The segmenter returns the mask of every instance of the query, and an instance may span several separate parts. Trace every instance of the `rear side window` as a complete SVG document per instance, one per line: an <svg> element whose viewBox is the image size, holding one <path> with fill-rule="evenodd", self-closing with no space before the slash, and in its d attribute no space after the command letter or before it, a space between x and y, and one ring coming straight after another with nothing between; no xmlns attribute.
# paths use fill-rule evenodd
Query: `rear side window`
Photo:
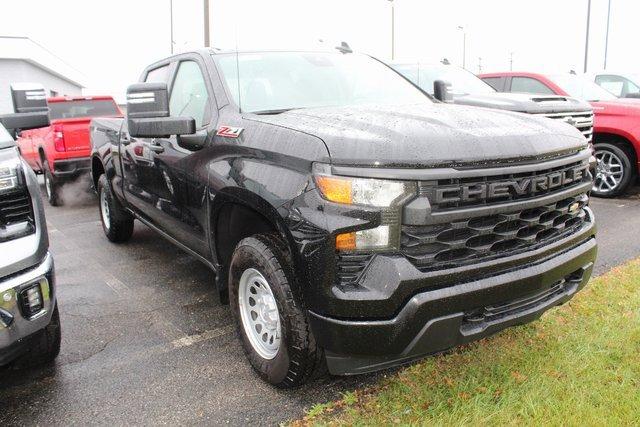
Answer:
<svg viewBox="0 0 640 427"><path fill-rule="evenodd" d="M180 63L172 88L170 98L170 114L175 117L185 116L194 118L196 122L198 129L208 122L210 114L209 107L209 98L204 78L200 68L196 62L192 61L184 61Z"/></svg>
<svg viewBox="0 0 640 427"><path fill-rule="evenodd" d="M503 77L486 77L481 79L488 84L496 90L501 92L504 91Z"/></svg>
<svg viewBox="0 0 640 427"><path fill-rule="evenodd" d="M148 72L144 82L151 83L160 83L167 82L168 76L169 67L170 66L167 65L154 69Z"/></svg>
<svg viewBox="0 0 640 427"><path fill-rule="evenodd" d="M48 104L50 111L50 119L65 119L91 117L115 116L120 114L114 101L112 100L72 100L74 101L52 102Z"/></svg>
<svg viewBox="0 0 640 427"><path fill-rule="evenodd" d="M535 79L527 77L512 77L511 92L524 93L540 94L544 94L553 95L554 93L551 89L544 84Z"/></svg>

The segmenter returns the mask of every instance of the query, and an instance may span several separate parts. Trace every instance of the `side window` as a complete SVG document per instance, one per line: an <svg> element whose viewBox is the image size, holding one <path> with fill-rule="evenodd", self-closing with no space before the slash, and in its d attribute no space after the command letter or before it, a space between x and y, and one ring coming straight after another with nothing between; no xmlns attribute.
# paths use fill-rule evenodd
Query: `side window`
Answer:
<svg viewBox="0 0 640 427"><path fill-rule="evenodd" d="M544 84L537 80L532 78L526 77L512 77L511 92L527 93L538 94L553 95L554 93L551 89Z"/></svg>
<svg viewBox="0 0 640 427"><path fill-rule="evenodd" d="M624 80L621 77L609 75L600 75L595 78L596 83L606 90L619 97L624 96L625 94L624 86L625 86Z"/></svg>
<svg viewBox="0 0 640 427"><path fill-rule="evenodd" d="M193 117L196 122L196 127L200 128L210 120L209 101L209 97L203 75L197 63L193 61L182 61L179 66L171 91L169 106L171 115Z"/></svg>
<svg viewBox="0 0 640 427"><path fill-rule="evenodd" d="M145 79L145 82L150 83L158 83L167 82L169 68L169 64L161 67L154 69L148 72Z"/></svg>
<svg viewBox="0 0 640 427"><path fill-rule="evenodd" d="M481 79L488 84L496 90L500 92L504 92L504 78L502 77L486 77Z"/></svg>

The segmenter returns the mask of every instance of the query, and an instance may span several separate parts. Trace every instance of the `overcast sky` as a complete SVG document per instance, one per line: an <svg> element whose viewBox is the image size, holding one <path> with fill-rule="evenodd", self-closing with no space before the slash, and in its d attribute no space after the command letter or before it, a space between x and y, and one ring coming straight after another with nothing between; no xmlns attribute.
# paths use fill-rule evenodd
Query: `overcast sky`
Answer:
<svg viewBox="0 0 640 427"><path fill-rule="evenodd" d="M463 26L467 35L467 68L477 73L480 57L483 72L508 70L511 51L514 59L514 69L523 70L563 72L574 69L580 72L583 68L587 7L587 0L395 0L396 60L437 60L446 56L452 63L462 64L463 32L456 27ZM170 54L170 0L2 0L0 7L0 35L26 35L42 44L84 75L88 93L108 93L121 96L128 84L135 82L144 66ZM387 0L211 0L211 40L213 46L234 49L270 48L309 48L318 46L318 39L326 40L329 47L344 39L356 50L387 60L391 57L391 3ZM635 44L640 38L640 27L637 22L640 11L638 0L612 0L608 69L640 71L640 59ZM174 48L177 52L203 46L203 0L173 0ZM606 21L608 0L593 0L592 10L589 69L593 71L603 68Z"/></svg>

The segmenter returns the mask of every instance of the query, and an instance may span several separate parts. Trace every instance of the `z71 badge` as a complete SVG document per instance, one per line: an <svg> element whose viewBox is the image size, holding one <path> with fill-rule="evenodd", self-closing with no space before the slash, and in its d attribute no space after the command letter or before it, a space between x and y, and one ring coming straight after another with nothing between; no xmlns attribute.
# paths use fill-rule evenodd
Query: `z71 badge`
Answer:
<svg viewBox="0 0 640 427"><path fill-rule="evenodd" d="M220 126L217 131L216 135L218 136L232 138L238 138L243 130L243 128L224 126Z"/></svg>

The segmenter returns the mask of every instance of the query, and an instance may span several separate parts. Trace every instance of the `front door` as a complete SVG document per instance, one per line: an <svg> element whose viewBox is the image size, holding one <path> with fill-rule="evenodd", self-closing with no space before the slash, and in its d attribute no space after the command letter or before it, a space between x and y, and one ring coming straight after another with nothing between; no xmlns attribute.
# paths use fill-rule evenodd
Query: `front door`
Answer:
<svg viewBox="0 0 640 427"><path fill-rule="evenodd" d="M181 146L180 141L185 138L207 138L206 127L211 119L210 98L201 66L196 60L185 59L178 62L176 67L170 67L174 72L169 73L170 87L170 115L178 117L194 117L196 124L197 134L187 136L173 136L166 138L133 138L124 148L123 162L125 179L124 188L127 199L140 215L172 237L196 251L203 254L207 251L201 247L201 240L207 241L202 232L194 243L193 231L185 214L185 206L189 197L185 182L185 160L197 153Z"/></svg>

